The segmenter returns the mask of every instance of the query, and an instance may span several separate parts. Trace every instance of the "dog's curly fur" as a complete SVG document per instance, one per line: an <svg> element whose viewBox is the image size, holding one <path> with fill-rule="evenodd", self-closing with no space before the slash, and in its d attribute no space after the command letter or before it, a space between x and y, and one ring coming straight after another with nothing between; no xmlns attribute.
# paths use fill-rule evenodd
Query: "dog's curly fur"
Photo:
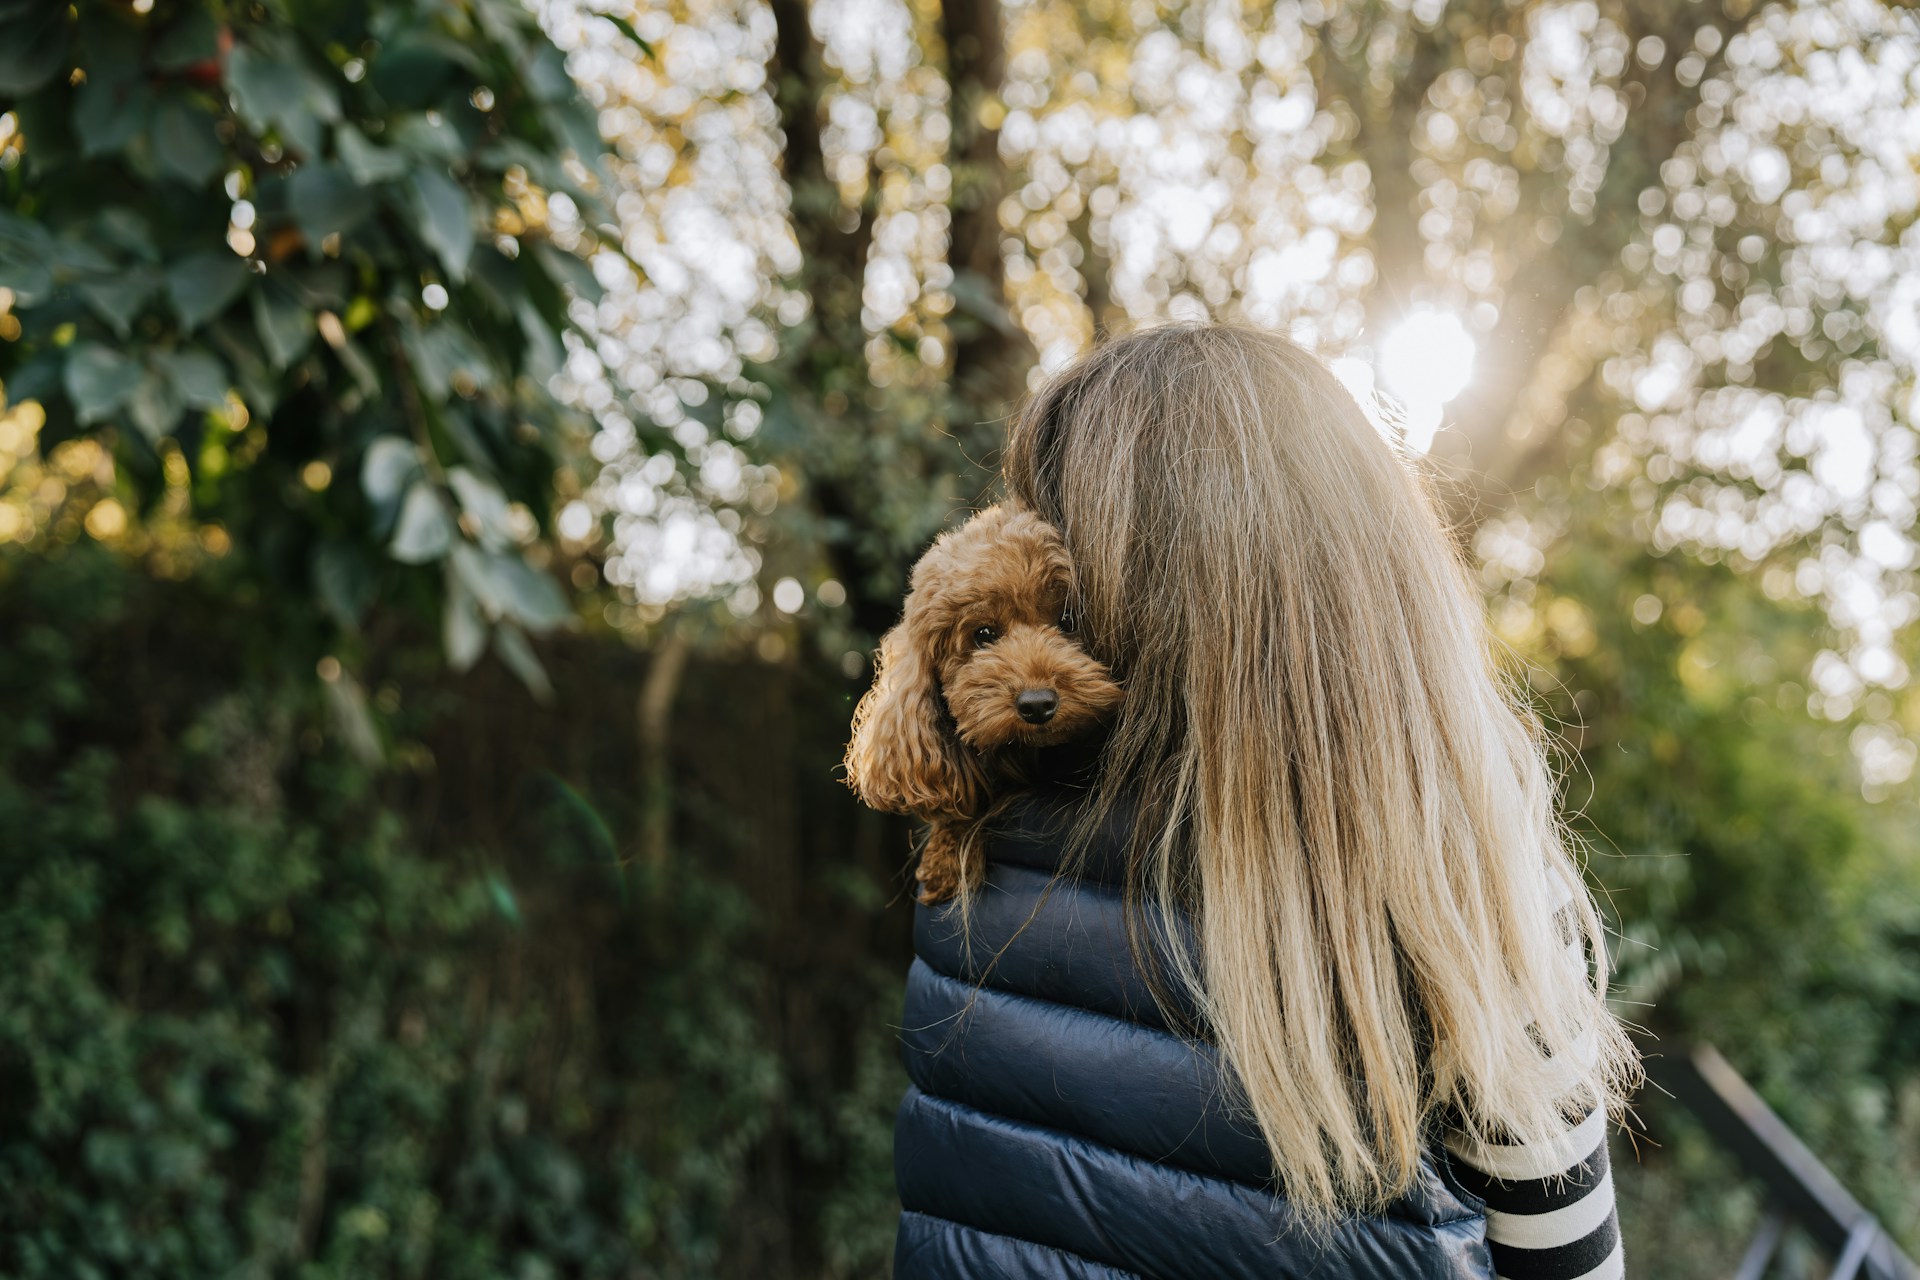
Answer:
<svg viewBox="0 0 1920 1280"><path fill-rule="evenodd" d="M848 783L870 808L922 818L932 825L917 868L921 902L941 902L978 883L977 826L1002 785L1018 779L1031 749L1065 742L1102 720L1124 697L1107 668L1073 640L1067 610L1073 571L1057 529L1030 512L1003 504L980 511L964 525L941 536L915 566L901 621L881 639L874 684L856 708L845 764ZM1020 714L1019 695L1048 691L1058 698L1052 717L1037 725Z"/></svg>

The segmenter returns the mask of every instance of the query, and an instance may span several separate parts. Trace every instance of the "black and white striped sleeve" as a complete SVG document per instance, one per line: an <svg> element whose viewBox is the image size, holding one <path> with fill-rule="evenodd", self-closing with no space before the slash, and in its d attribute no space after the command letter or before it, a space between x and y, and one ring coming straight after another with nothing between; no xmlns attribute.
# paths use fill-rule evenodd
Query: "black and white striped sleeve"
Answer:
<svg viewBox="0 0 1920 1280"><path fill-rule="evenodd" d="M1488 1237L1496 1272L1502 1280L1617 1280L1624 1275L1624 1260L1606 1144L1607 1116L1597 1109L1566 1136L1563 1143L1497 1146L1471 1143L1451 1134L1446 1141L1462 1184L1487 1201ZM1568 1161L1568 1151L1580 1153Z"/></svg>
<svg viewBox="0 0 1920 1280"><path fill-rule="evenodd" d="M1574 1128L1549 1140L1502 1145L1474 1141L1458 1129L1446 1134L1446 1145L1464 1185L1487 1201L1488 1238L1497 1275L1504 1280L1619 1280L1624 1274L1624 1259L1606 1143L1608 1118L1604 1108L1590 1110ZM1587 973L1586 950L1571 922L1572 898L1580 889L1559 876L1557 916L1567 943L1566 964ZM1573 1055L1591 1060L1592 1040L1576 1045Z"/></svg>

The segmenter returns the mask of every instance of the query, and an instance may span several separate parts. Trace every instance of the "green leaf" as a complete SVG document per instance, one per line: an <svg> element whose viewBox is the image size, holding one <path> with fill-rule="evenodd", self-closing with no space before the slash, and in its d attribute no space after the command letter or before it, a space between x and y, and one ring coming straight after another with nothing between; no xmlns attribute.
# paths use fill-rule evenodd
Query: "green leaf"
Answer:
<svg viewBox="0 0 1920 1280"><path fill-rule="evenodd" d="M395 149L412 155L417 161L446 166L467 159L468 149L466 142L444 117L418 113L401 118L388 132Z"/></svg>
<svg viewBox="0 0 1920 1280"><path fill-rule="evenodd" d="M528 22L528 10L516 0L479 0L473 6L473 11L484 31L500 44L502 50L517 63L525 60L528 30L537 38L541 37L538 27Z"/></svg>
<svg viewBox="0 0 1920 1280"><path fill-rule="evenodd" d="M39 12L9 19L0 35L0 95L24 95L34 93L51 80L65 64L71 37L67 5L45 3L37 6Z"/></svg>
<svg viewBox="0 0 1920 1280"><path fill-rule="evenodd" d="M176 72L219 58L219 30L212 16L202 8L191 8L172 24L154 46L153 63L161 71Z"/></svg>
<svg viewBox="0 0 1920 1280"><path fill-rule="evenodd" d="M363 394L371 398L380 391L380 380L373 365L353 339L348 337L334 348L336 357L354 380L356 385Z"/></svg>
<svg viewBox="0 0 1920 1280"><path fill-rule="evenodd" d="M495 557L494 572L502 587L506 602L505 613L531 630L542 632L572 625L577 619L564 591L552 576L535 568L518 554Z"/></svg>
<svg viewBox="0 0 1920 1280"><path fill-rule="evenodd" d="M350 674L342 671L335 679L323 682L335 728L353 754L367 765L377 764L383 755L382 745L368 705L363 686Z"/></svg>
<svg viewBox="0 0 1920 1280"><path fill-rule="evenodd" d="M70 350L64 373L64 383L81 425L88 425L103 419L127 402L141 384L143 372L137 362L99 343L79 342Z"/></svg>
<svg viewBox="0 0 1920 1280"><path fill-rule="evenodd" d="M488 629L474 596L456 572L450 572L447 578L447 596L443 612L443 644L450 666L457 671L467 671L478 659L485 647Z"/></svg>
<svg viewBox="0 0 1920 1280"><path fill-rule="evenodd" d="M208 331L213 342L226 356L232 367L235 383L243 401L255 412L271 414L279 399L278 381L259 353L257 339L252 326L235 314L215 322Z"/></svg>
<svg viewBox="0 0 1920 1280"><path fill-rule="evenodd" d="M261 31L252 45L237 45L227 57L226 81L242 119L257 132L274 125L287 142L307 158L316 158L321 140L321 125L340 119L339 101L332 86L315 75L294 43L271 29Z"/></svg>
<svg viewBox="0 0 1920 1280"><path fill-rule="evenodd" d="M155 244L151 224L134 209L124 206L105 208L93 218L82 235L87 242L95 241L129 255L148 265L160 265L163 256ZM111 265L103 262L100 269L109 269Z"/></svg>
<svg viewBox="0 0 1920 1280"><path fill-rule="evenodd" d="M0 393L9 404L27 400L43 401L61 392L63 388L62 374L67 354L66 350L56 347L42 353L20 367L0 384Z"/></svg>
<svg viewBox="0 0 1920 1280"><path fill-rule="evenodd" d="M283 370L304 355L311 343L315 330L315 321L313 315L278 288L254 290L251 296L252 312L256 329L269 360L276 370Z"/></svg>
<svg viewBox="0 0 1920 1280"><path fill-rule="evenodd" d="M137 79L118 81L92 76L78 91L75 97L73 124L84 154L90 156L117 153L148 124L153 115L153 95L144 81Z"/></svg>
<svg viewBox="0 0 1920 1280"><path fill-rule="evenodd" d="M495 141L479 153L478 160L488 170L501 171L519 164L536 184L549 190L565 188L579 190L566 175L556 157L529 145L522 139L506 136Z"/></svg>
<svg viewBox="0 0 1920 1280"><path fill-rule="evenodd" d="M24 261L7 257L5 246L0 245L0 286L13 292L20 306L33 306L43 302L52 292L54 287L53 274L44 261Z"/></svg>
<svg viewBox="0 0 1920 1280"><path fill-rule="evenodd" d="M490 618L509 620L537 633L573 625L577 619L563 590L553 578L530 565L517 553L485 553L464 542L453 547L452 560L458 579L472 595L481 612Z"/></svg>
<svg viewBox="0 0 1920 1280"><path fill-rule="evenodd" d="M226 61L225 78L240 117L253 129L260 131L301 110L303 105L302 87L291 70L251 47L242 43L233 48Z"/></svg>
<svg viewBox="0 0 1920 1280"><path fill-rule="evenodd" d="M61 238L51 241L49 247L51 261L59 276L68 279L87 274L99 274L117 269L118 264L80 237L81 233L70 232Z"/></svg>
<svg viewBox="0 0 1920 1280"><path fill-rule="evenodd" d="M422 329L403 330L402 340L423 390L434 400L445 400L452 389L456 374L463 373L478 387L489 386L494 379L483 352L454 321L442 319Z"/></svg>
<svg viewBox="0 0 1920 1280"><path fill-rule="evenodd" d="M296 171L287 183L288 198L295 218L316 251L327 236L351 231L373 211L373 197L344 171L325 164L309 164Z"/></svg>
<svg viewBox="0 0 1920 1280"><path fill-rule="evenodd" d="M621 34L636 45L647 58L652 59L657 55L652 44L639 35L628 19L609 13L596 15L614 26Z"/></svg>
<svg viewBox="0 0 1920 1280"><path fill-rule="evenodd" d="M510 316L515 301L523 299L526 286L525 271L516 260L507 258L495 246L481 242L472 261L469 282L474 298L485 310L490 318L504 319Z"/></svg>
<svg viewBox="0 0 1920 1280"><path fill-rule="evenodd" d="M564 350L560 338L529 301L522 297L516 304L515 314L527 343L522 359L522 371L539 386L545 387L551 379L559 373L564 359Z"/></svg>
<svg viewBox="0 0 1920 1280"><path fill-rule="evenodd" d="M44 227L0 211L0 288L11 290L20 307L35 307L54 292L54 274L46 262L55 240Z"/></svg>
<svg viewBox="0 0 1920 1280"><path fill-rule="evenodd" d="M189 332L219 315L245 290L251 273L246 261L227 249L198 251L180 260L167 272L167 290L175 310Z"/></svg>
<svg viewBox="0 0 1920 1280"><path fill-rule="evenodd" d="M209 353L197 350L182 350L159 355L156 360L167 375L183 403L191 408L216 409L225 404L229 386L226 372L220 361Z"/></svg>
<svg viewBox="0 0 1920 1280"><path fill-rule="evenodd" d="M490 870L486 875L485 880L490 898L496 910L511 924L517 927L522 924L522 917L513 890L501 874Z"/></svg>
<svg viewBox="0 0 1920 1280"><path fill-rule="evenodd" d="M159 289L160 277L153 269L134 266L109 275L79 281L74 287L93 311L123 339L127 338L142 306Z"/></svg>
<svg viewBox="0 0 1920 1280"><path fill-rule="evenodd" d="M322 605L342 627L350 630L357 627L376 590L373 575L362 555L350 544L334 539L320 544L314 552L313 575Z"/></svg>
<svg viewBox="0 0 1920 1280"><path fill-rule="evenodd" d="M1016 337L1019 331L1006 307L1004 299L987 279L979 273L968 269L956 271L948 290L956 306L964 313L984 322L999 333Z"/></svg>
<svg viewBox="0 0 1920 1280"><path fill-rule="evenodd" d="M465 192L445 174L433 169L420 169L412 174L408 183L417 232L439 258L450 276L457 281L464 279L475 241L471 213Z"/></svg>
<svg viewBox="0 0 1920 1280"><path fill-rule="evenodd" d="M474 64L473 54L461 44L420 31L383 44L369 69L369 84L387 101L404 109L416 109L428 106L439 98L442 88L462 62L476 75L482 74L482 68Z"/></svg>
<svg viewBox="0 0 1920 1280"><path fill-rule="evenodd" d="M502 621L493 629L493 649L541 703L552 702L553 692L551 682L525 634L511 623Z"/></svg>
<svg viewBox="0 0 1920 1280"><path fill-rule="evenodd" d="M294 264L280 273L280 282L302 306L311 311L328 310L340 311L347 306L350 293L349 269L337 259Z"/></svg>
<svg viewBox="0 0 1920 1280"><path fill-rule="evenodd" d="M578 91L567 70L564 55L550 43L541 42L535 49L523 71L528 90L535 100L545 104L570 100Z"/></svg>
<svg viewBox="0 0 1920 1280"><path fill-rule="evenodd" d="M423 470L417 447L411 442L396 436L382 435L372 441L365 452L362 464L361 481L363 490L371 500L378 504L395 502L405 489Z"/></svg>
<svg viewBox="0 0 1920 1280"><path fill-rule="evenodd" d="M0 283L14 288L9 282L10 274L19 268L32 267L50 282L48 268L56 250L56 243L51 233L40 223L0 210Z"/></svg>
<svg viewBox="0 0 1920 1280"><path fill-rule="evenodd" d="M222 166L224 152L215 133L213 118L176 96L161 104L154 122L153 139L156 159L161 169L197 188L204 185Z"/></svg>
<svg viewBox="0 0 1920 1280"><path fill-rule="evenodd" d="M490 441L498 438L493 428L494 423L477 431L473 418L461 401L451 401L446 405L442 418L442 427L455 446L458 455L480 466L488 466L492 458L492 445Z"/></svg>
<svg viewBox="0 0 1920 1280"><path fill-rule="evenodd" d="M604 289L588 263L576 255L544 244L534 246L534 256L550 276L571 288L576 295L589 301L598 302L604 295Z"/></svg>
<svg viewBox="0 0 1920 1280"><path fill-rule="evenodd" d="M546 121L558 140L573 151L582 162L590 167L598 167L607 150L605 140L600 132L597 112L582 99L571 98L549 105L545 111Z"/></svg>
<svg viewBox="0 0 1920 1280"><path fill-rule="evenodd" d="M390 550L393 557L405 563L424 563L444 557L453 543L454 525L441 498L430 483L423 480L414 484L407 492Z"/></svg>
<svg viewBox="0 0 1920 1280"><path fill-rule="evenodd" d="M456 578L472 597L478 609L488 618L500 618L506 611L506 599L501 585L492 571L490 557L469 542L461 541L453 547L450 559Z"/></svg>
<svg viewBox="0 0 1920 1280"><path fill-rule="evenodd" d="M448 480L464 511L472 520L482 543L490 550L501 550L510 545L512 540L508 522L509 502L499 488L463 467L453 467L448 474Z"/></svg>
<svg viewBox="0 0 1920 1280"><path fill-rule="evenodd" d="M375 146L358 130L348 124L342 124L335 129L334 138L337 157L354 181L364 187L395 180L405 175L411 166L407 157L393 150Z"/></svg>
<svg viewBox="0 0 1920 1280"><path fill-rule="evenodd" d="M128 416L152 444L172 433L184 411L184 407L171 382L159 369L149 369L142 378L127 403Z"/></svg>

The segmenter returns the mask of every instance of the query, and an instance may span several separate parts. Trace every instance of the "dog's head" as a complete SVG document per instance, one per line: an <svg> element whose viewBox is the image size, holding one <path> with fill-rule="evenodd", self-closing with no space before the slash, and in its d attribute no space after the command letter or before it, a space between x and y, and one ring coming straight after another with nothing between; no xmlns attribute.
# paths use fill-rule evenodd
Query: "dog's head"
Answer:
<svg viewBox="0 0 1920 1280"><path fill-rule="evenodd" d="M874 808L926 817L970 815L983 808L988 782L987 760L1007 746L1048 746L1066 741L1101 720L1123 697L1107 669L1074 641L1068 609L1073 573L1058 531L1034 514L1003 505L989 508L939 538L914 568L902 620L882 638L875 683L857 708L846 762L849 784Z"/></svg>

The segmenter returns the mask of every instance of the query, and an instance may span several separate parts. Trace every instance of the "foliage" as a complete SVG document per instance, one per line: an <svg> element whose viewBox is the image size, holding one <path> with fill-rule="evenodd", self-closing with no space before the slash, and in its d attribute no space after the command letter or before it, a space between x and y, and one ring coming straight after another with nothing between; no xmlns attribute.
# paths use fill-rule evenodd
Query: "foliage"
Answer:
<svg viewBox="0 0 1920 1280"><path fill-rule="evenodd" d="M193 518L229 534L240 573L307 615L320 636L353 634L378 604L440 612L449 661L464 669L489 646L537 689L546 683L527 637L573 623L567 596L543 569L556 458L570 453L577 427L545 389L563 359L569 294L598 289L588 264L601 139L555 48L515 1L231 5L211 0L133 7L96 0L75 6L0 5L0 96L13 99L17 128L0 175L0 298L11 301L0 366L7 399L43 404L42 449L83 433L111 442L129 507L149 510L166 490L169 458L185 463Z"/></svg>
<svg viewBox="0 0 1920 1280"><path fill-rule="evenodd" d="M782 1077L757 1016L752 913L738 893L689 871L664 882L632 868L623 894L605 831L568 788L552 785L518 817L538 854L517 864L500 848L430 852L402 819L392 790L313 731L324 715L307 681L181 668L204 645L247 651L258 617L194 586L158 583L85 546L67 554L0 559L0 624L14 640L0 656L0 816L16 834L0 856L0 1270L9 1276L367 1275L711 1275L743 1189L742 1163L771 1120ZM581 979L559 959L587 938L596 1001L617 1002L617 1019L521 980L537 972L566 992Z"/></svg>
<svg viewBox="0 0 1920 1280"><path fill-rule="evenodd" d="M943 520L984 494L1001 422L1036 352L1062 359L1098 330L1168 315L1232 314L1362 356L1412 302L1457 309L1481 344L1476 372L1434 448L1479 473L1461 525L1478 536L1495 616L1565 736L1566 793L1615 916L1625 1007L1664 1041L1711 1039L1910 1245L1920 1146L1920 817L1895 768L1920 722L1893 632L1861 629L1912 596L1912 351L1896 340L1914 202L1897 16L1869 3L1282 5L1247 10L946 0L874 30L798 0L601 13L578 0L546 0L541 14L620 137L607 155L556 49L515 0L94 0L0 4L0 544L0 815L22 834L0 856L0 1264L10 1274L867 1275L882 1267L893 1227L887 1128L902 1082L891 1051L907 916L883 891L906 849L900 826L856 811L831 776L869 641L893 619L905 566ZM1759 1207L1703 1142L1649 1100L1655 1147L1615 1153L1635 1269L1683 1276L1725 1265ZM668 615L674 540L694 529L732 607ZM554 704L536 713L484 666L456 679L489 646ZM754 573L806 585L797 611L739 584ZM1796 597L1865 602L1833 625ZM596 474L571 471L591 427Z"/></svg>
<svg viewBox="0 0 1920 1280"><path fill-rule="evenodd" d="M593 452L602 465L573 512L609 582L619 588L608 621L641 634L716 587L731 598L730 629L788 631L790 610L767 609L766 585L790 577L818 602L803 618L829 660L852 663L896 615L906 567L943 524L988 493L1004 419L1024 389L1034 352L1007 302L1003 265L1008 199L993 102L1004 63L998 3L974 0L896 9L873 35L888 47L886 65L907 79L872 102L877 66L859 70L834 40L869 26L803 0L777 0L758 8L706 4L637 10L632 25L658 54L658 67L635 75L627 41L605 40L601 13L576 0L549 0L550 26L606 121L621 121L610 167L626 244L639 271L610 283L590 326L593 361L581 360L583 388L605 371ZM903 291L939 316L892 314Z"/></svg>
<svg viewBox="0 0 1920 1280"><path fill-rule="evenodd" d="M1538 572L1494 592L1494 617L1529 668L1564 751L1566 808L1590 852L1590 870L1620 933L1614 951L1622 1013L1648 1028L1647 1052L1696 1040L1716 1045L1850 1188L1912 1247L1920 1235L1912 1189L1920 1178L1920 963L1919 816L1910 793L1869 804L1847 738L1861 728L1809 716L1807 689L1796 681L1826 633L1811 603L1768 597L1759 578L1676 553L1658 556L1637 547L1613 498L1584 487L1552 493L1562 514ZM1737 1249L1753 1228L1756 1189L1711 1159L1711 1145L1650 1096L1642 1104L1655 1143L1617 1152L1628 1205L1628 1229L1649 1274L1697 1275Z"/></svg>

